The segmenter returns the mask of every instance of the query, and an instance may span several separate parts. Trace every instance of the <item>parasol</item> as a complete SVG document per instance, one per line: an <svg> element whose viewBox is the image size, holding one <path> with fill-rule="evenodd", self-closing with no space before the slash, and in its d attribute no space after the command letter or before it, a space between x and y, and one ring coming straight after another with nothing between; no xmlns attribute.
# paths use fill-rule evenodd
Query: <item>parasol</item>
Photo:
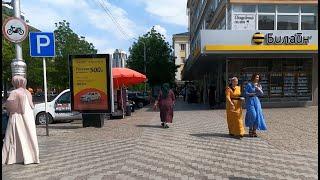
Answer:
<svg viewBox="0 0 320 180"><path fill-rule="evenodd" d="M123 86L128 86L138 84L146 81L147 80L146 76L138 72L128 68L112 68L113 83L114 87L115 88L119 88Z"/></svg>

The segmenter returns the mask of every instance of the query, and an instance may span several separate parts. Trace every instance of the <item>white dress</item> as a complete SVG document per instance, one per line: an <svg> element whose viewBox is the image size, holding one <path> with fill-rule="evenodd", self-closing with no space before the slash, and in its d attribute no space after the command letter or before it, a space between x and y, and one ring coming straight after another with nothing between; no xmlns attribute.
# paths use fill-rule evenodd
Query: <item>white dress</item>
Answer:
<svg viewBox="0 0 320 180"><path fill-rule="evenodd" d="M25 98L25 113L23 114L15 113L10 115L5 135L2 151L2 164L6 164L23 163L23 164L40 163L39 158L39 150L36 132L36 129L33 112L26 95Z"/></svg>

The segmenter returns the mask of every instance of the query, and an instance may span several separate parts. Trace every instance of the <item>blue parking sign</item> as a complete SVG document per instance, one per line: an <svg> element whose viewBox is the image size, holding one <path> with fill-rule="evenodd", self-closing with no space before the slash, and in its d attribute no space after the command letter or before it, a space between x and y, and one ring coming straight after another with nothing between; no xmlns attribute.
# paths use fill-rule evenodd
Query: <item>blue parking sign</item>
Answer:
<svg viewBox="0 0 320 180"><path fill-rule="evenodd" d="M55 55L55 42L54 33L52 32L30 32L29 35L30 54L31 57L54 57Z"/></svg>

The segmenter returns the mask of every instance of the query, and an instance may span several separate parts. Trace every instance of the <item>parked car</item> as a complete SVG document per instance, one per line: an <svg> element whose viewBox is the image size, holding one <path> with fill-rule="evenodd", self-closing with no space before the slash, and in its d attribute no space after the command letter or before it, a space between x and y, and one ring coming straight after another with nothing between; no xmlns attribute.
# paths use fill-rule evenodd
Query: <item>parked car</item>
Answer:
<svg viewBox="0 0 320 180"><path fill-rule="evenodd" d="M146 105L150 103L150 100L147 92L138 92L128 91L128 100L135 102L135 105L139 108L141 108Z"/></svg>
<svg viewBox="0 0 320 180"><path fill-rule="evenodd" d="M62 91L58 96L48 103L47 107L48 117L48 123L52 123L60 121L69 121L69 122L76 119L82 119L82 116L80 112L72 112L71 109L71 96L70 89L69 89ZM36 104L34 110L35 122L37 125L42 124L46 124L45 109L45 103L39 103L41 104Z"/></svg>
<svg viewBox="0 0 320 180"><path fill-rule="evenodd" d="M89 92L85 94L80 97L80 100L83 102L88 102L99 101L101 100L101 96L100 93L96 92Z"/></svg>

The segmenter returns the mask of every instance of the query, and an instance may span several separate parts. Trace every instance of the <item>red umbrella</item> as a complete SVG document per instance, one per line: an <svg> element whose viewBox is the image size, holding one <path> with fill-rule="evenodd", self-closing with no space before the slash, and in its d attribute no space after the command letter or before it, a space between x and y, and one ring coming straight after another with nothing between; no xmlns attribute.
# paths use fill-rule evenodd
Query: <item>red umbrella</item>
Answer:
<svg viewBox="0 0 320 180"><path fill-rule="evenodd" d="M138 84L146 81L147 80L146 76L138 72L128 68L112 68L113 82L114 87L117 88L118 88L124 85L127 86Z"/></svg>

